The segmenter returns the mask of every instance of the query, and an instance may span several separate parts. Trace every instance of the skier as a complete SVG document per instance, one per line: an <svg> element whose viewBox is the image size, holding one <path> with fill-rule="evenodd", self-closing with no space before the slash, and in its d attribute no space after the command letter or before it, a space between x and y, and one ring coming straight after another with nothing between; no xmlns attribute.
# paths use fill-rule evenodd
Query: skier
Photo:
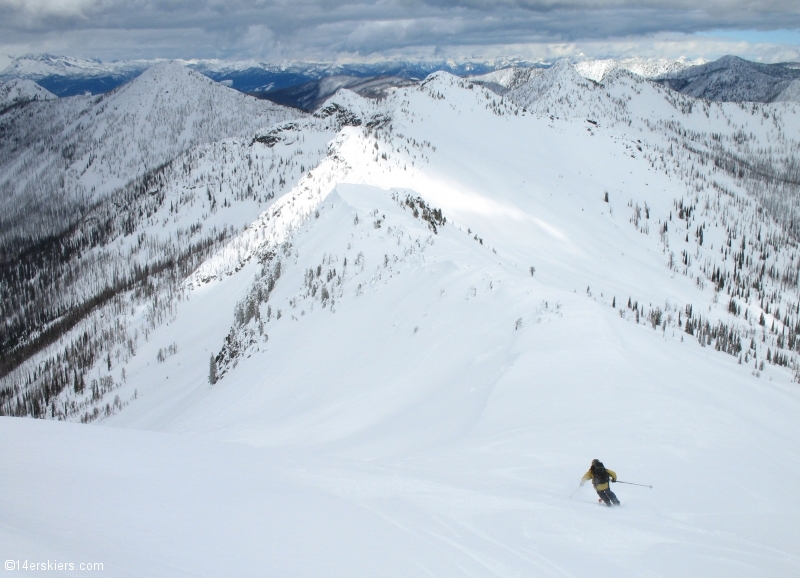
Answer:
<svg viewBox="0 0 800 578"><path fill-rule="evenodd" d="M617 476L615 472L606 468L598 459L594 459L589 470L582 478L580 485L583 486L585 482L591 479L594 487L601 499L607 506L620 505L620 503L616 496L609 488L609 480L613 482L617 482Z"/></svg>

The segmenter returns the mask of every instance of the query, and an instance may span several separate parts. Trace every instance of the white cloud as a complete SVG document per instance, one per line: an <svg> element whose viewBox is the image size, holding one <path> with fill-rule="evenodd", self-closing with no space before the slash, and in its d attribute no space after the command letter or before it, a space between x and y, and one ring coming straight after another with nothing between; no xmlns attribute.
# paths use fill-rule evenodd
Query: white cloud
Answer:
<svg viewBox="0 0 800 578"><path fill-rule="evenodd" d="M248 27L241 39L242 52L251 58L263 59L274 53L276 48L275 35L271 29L267 26L262 24L256 24Z"/></svg>
<svg viewBox="0 0 800 578"><path fill-rule="evenodd" d="M12 12L24 15L28 18L71 17L85 17L85 13L92 8L99 8L102 3L98 0L0 0L0 10L5 9Z"/></svg>
<svg viewBox="0 0 800 578"><path fill-rule="evenodd" d="M0 0L0 53L49 52L106 59L169 57L197 58L322 59L374 59L390 56L441 56L457 58L522 58L532 60L551 60L559 56L678 56L711 58L728 53L769 62L799 59L797 43L769 40L769 29L800 29L800 2L790 0L248 0ZM708 31L763 30L760 43L731 32L724 37L700 36Z"/></svg>

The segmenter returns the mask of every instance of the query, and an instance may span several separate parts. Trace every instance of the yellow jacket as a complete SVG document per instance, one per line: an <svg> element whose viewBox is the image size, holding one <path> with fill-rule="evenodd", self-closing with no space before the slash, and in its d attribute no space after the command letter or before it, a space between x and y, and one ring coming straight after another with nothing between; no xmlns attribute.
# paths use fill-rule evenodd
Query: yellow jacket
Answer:
<svg viewBox="0 0 800 578"><path fill-rule="evenodd" d="M593 476L591 468L582 478L581 485L586 481L593 480ZM615 472L607 468L606 467L606 471L609 477L613 482L617 482L617 476ZM609 484L607 481L606 483L595 485L595 489L599 491L605 490L609 488Z"/></svg>

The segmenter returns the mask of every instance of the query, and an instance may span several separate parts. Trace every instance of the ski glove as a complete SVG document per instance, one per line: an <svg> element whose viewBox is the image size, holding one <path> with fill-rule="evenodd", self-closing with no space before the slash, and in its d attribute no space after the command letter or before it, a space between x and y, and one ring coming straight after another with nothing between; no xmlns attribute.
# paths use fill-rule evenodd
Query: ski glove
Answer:
<svg viewBox="0 0 800 578"><path fill-rule="evenodd" d="M585 480L583 480L580 482L580 486L583 486L585 484Z"/></svg>

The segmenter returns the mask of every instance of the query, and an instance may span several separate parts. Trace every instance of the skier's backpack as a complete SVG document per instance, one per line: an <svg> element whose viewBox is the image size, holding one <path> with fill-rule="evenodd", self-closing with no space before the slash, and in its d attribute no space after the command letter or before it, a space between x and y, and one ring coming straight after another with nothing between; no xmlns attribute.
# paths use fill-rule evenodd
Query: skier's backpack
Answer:
<svg viewBox="0 0 800 578"><path fill-rule="evenodd" d="M605 484L609 482L609 476L606 469L602 463L603 462L597 462L592 465L591 470L592 472L594 486Z"/></svg>

